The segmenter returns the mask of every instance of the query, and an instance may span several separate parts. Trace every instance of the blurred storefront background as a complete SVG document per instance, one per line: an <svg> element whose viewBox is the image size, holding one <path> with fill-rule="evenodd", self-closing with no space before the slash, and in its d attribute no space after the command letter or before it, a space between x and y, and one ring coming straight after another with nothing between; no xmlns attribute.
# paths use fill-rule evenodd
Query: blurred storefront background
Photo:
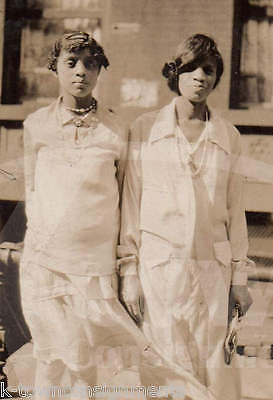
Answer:
<svg viewBox="0 0 273 400"><path fill-rule="evenodd" d="M1 96L0 113L0 222L1 228L0 241L19 242L23 241L25 226L24 207L22 122L29 112L49 103L59 94L56 78L46 67L48 53L53 41L64 32L74 30L88 31L102 44L111 63L107 71L102 71L95 95L102 104L111 108L119 115L122 123L128 126L141 113L160 107L170 101L173 96L160 72L165 62L171 59L179 42L193 33L204 33L215 39L224 58L225 70L221 82L210 98L210 105L239 128L242 134L247 180L245 197L250 237L250 256L256 260L261 275L252 274L252 282L264 280L267 294L272 285L273 235L272 221L273 209L273 26L273 0L0 0L0 92ZM267 332L273 332L273 298L268 296Z"/></svg>
<svg viewBox="0 0 273 400"><path fill-rule="evenodd" d="M89 32L103 45L110 60L110 66L107 71L102 71L95 95L101 103L113 109L120 117L123 124L127 126L140 114L166 104L173 96L160 72L165 62L171 59L179 42L190 34L198 32L210 35L215 39L224 57L225 69L222 81L211 96L210 105L236 125L243 135L243 144L247 167L248 179L246 194L246 209L251 212L273 213L273 112L273 73L272 68L273 52L271 43L273 36L273 5L271 0L137 0L0 0L0 27L1 31L0 50L1 101L0 108L0 166L4 171L0 176L0 213L3 225L11 214L12 208L24 199L22 157L23 153L22 132L22 120L32 111L51 102L59 93L55 75L46 68L48 54L54 40L64 32L72 30L81 30Z"/></svg>

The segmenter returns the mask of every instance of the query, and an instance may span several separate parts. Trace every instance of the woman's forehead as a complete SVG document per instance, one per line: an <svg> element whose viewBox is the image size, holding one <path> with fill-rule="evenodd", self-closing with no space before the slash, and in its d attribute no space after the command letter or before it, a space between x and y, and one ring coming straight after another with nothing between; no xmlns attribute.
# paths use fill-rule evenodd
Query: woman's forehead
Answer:
<svg viewBox="0 0 273 400"><path fill-rule="evenodd" d="M80 48L76 49L70 50L65 49L61 49L59 57L63 58L76 57L92 57L92 54L88 48Z"/></svg>

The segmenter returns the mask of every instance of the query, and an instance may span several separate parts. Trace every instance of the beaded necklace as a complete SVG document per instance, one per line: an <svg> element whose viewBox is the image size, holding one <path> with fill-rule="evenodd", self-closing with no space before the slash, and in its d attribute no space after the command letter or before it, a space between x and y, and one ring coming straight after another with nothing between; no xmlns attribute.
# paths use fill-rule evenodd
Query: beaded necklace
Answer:
<svg viewBox="0 0 273 400"><path fill-rule="evenodd" d="M93 112L96 112L97 106L97 100L94 98L92 98L90 106L86 108L73 108L66 106L64 106L66 109L74 113L81 114L89 113L92 109Z"/></svg>
<svg viewBox="0 0 273 400"><path fill-rule="evenodd" d="M92 104L88 108L82 109L75 109L64 106L67 110L76 114L82 114L73 118L72 122L76 128L74 136L74 144L75 144L74 148L67 148L64 145L63 151L64 157L71 167L73 166L81 160L83 153L86 149L86 145L81 144L79 132L79 128L83 126L88 116L92 113L93 115L88 123L91 129L95 129L98 123L98 119L95 116L97 109L97 100L94 98L92 98Z"/></svg>
<svg viewBox="0 0 273 400"><path fill-rule="evenodd" d="M78 116L76 116L73 120L73 122L76 128L74 139L75 144L80 144L79 132L79 128L84 125L84 121L86 120L89 115L89 113L95 114L97 110L97 101L94 97L93 99L92 97L91 104L88 108L82 108L78 109L76 108L72 108L65 106L66 109L72 112L78 114L82 114ZM94 129L97 125L97 120L98 119L93 116L91 119L90 123L90 127Z"/></svg>

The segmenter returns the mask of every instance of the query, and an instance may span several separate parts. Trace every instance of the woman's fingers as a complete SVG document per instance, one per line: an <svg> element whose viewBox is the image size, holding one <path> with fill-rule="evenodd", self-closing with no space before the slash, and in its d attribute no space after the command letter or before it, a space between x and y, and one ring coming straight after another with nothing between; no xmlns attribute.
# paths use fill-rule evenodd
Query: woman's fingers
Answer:
<svg viewBox="0 0 273 400"><path fill-rule="evenodd" d="M131 316L137 323L141 321L142 319L142 315L139 302L134 302L136 303L131 303L126 305L126 307L128 311Z"/></svg>
<svg viewBox="0 0 273 400"><path fill-rule="evenodd" d="M230 303L231 309L235 307L236 304L239 304L241 309L242 315L246 313L253 302L253 300L248 288L246 285L232 285L231 288L230 299Z"/></svg>
<svg viewBox="0 0 273 400"><path fill-rule="evenodd" d="M143 295L140 282L138 277L134 276L123 276L120 282L120 286L119 295L120 300L130 315L136 323L139 323L142 319L144 311L144 302Z"/></svg>

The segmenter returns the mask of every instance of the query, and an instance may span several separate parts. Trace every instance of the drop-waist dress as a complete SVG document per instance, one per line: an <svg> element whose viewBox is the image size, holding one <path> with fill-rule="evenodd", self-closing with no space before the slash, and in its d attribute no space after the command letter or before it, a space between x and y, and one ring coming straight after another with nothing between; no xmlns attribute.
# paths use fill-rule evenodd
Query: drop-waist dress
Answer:
<svg viewBox="0 0 273 400"><path fill-rule="evenodd" d="M117 118L111 111L98 109L96 114L90 113L86 119L80 123L76 121L74 115L63 108L60 98L49 106L41 109L29 116L24 123L26 199L27 228L21 265L21 289L24 314L32 334L35 357L48 362L58 359L62 360L70 369L75 371L94 366L121 368L136 364L138 356L135 339L136 327L119 302L117 294L116 250L119 227L119 191L122 179L124 162L126 155L126 136L117 123Z"/></svg>

